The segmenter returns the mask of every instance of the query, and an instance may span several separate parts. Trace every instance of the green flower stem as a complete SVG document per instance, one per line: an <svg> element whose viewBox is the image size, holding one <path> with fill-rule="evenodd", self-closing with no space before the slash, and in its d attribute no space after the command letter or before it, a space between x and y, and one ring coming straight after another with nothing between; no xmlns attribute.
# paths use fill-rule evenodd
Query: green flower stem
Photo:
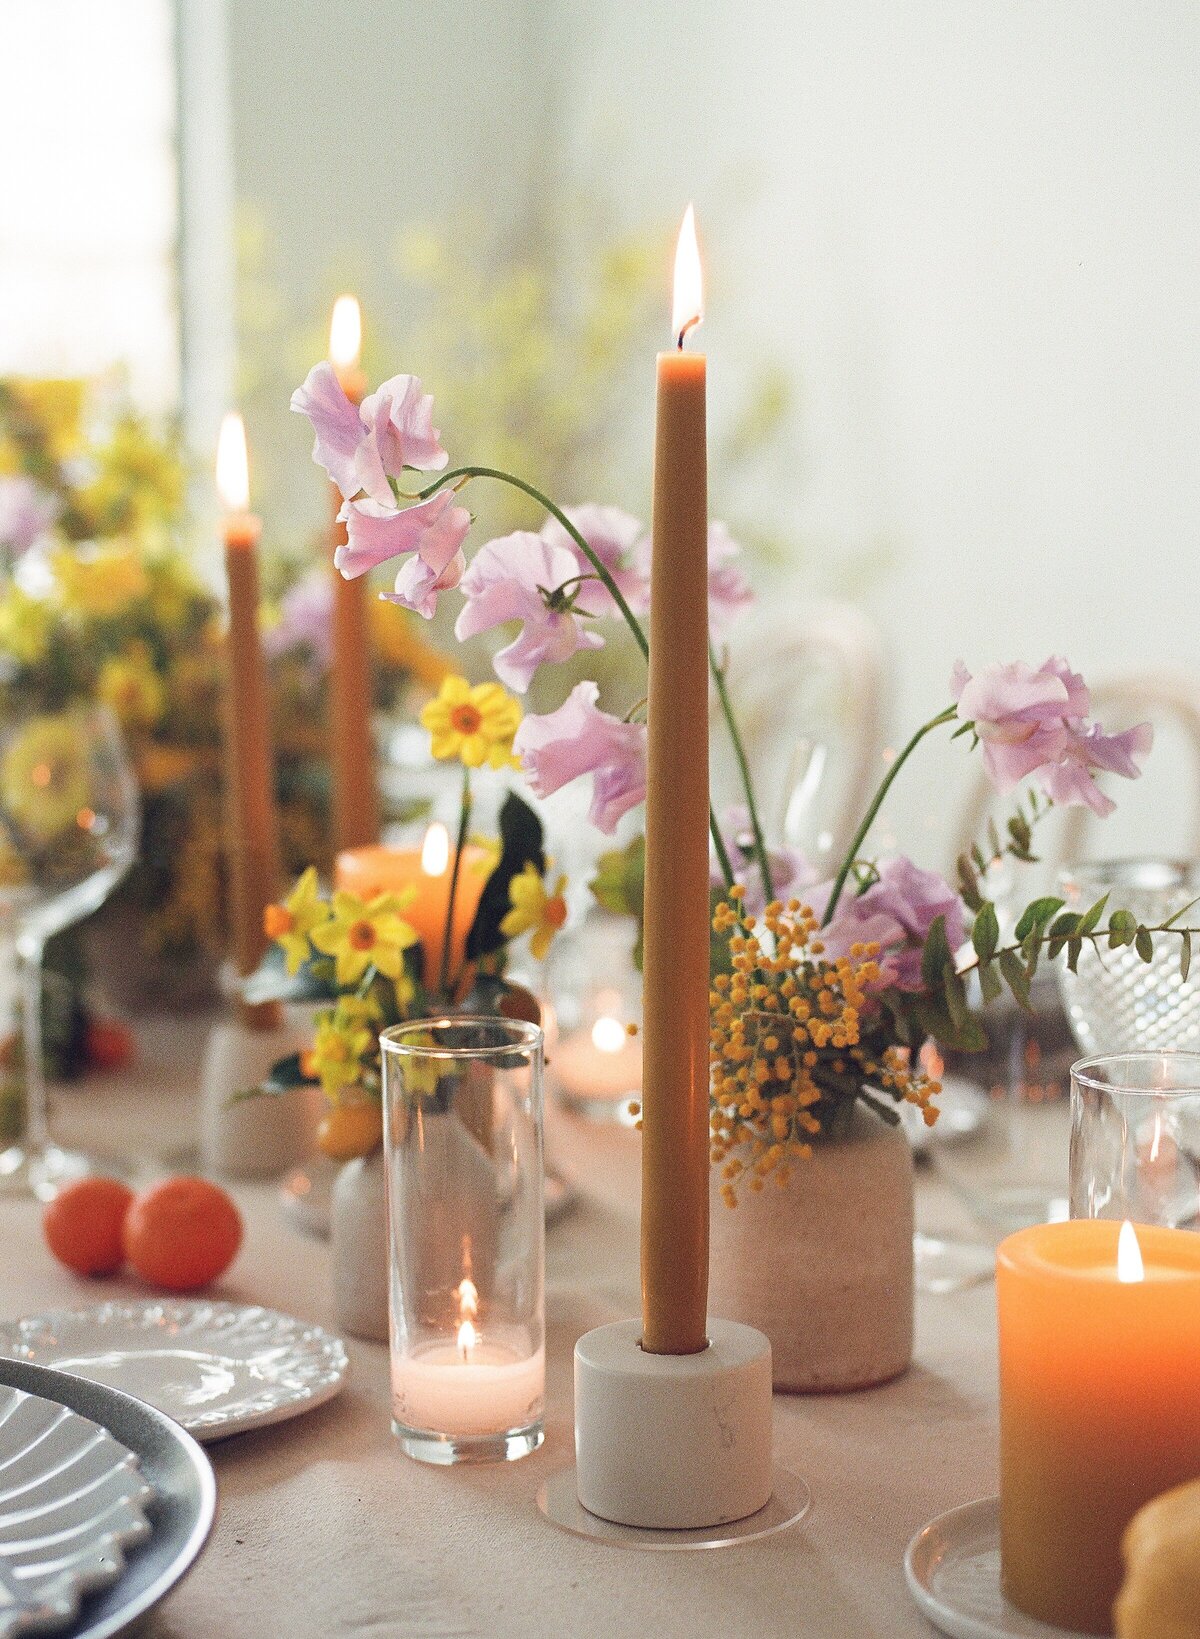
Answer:
<svg viewBox="0 0 1200 1639"><path fill-rule="evenodd" d="M649 647L645 632L607 567L562 510L535 486L501 469L479 466L465 466L442 473L436 481L416 493L414 500L425 500L452 482L463 482L474 477L489 478L510 485L533 499L560 523L594 569L598 578L611 596L645 660L649 659ZM735 880L728 854L710 804L710 832L726 886L731 887Z"/></svg>
<svg viewBox="0 0 1200 1639"><path fill-rule="evenodd" d="M955 719L958 709L952 705L918 729L895 759L885 775L850 844L847 854L835 879L833 888L821 926L828 925L835 911L847 879L867 835L893 783L906 761L924 737L938 727Z"/></svg>
<svg viewBox="0 0 1200 1639"><path fill-rule="evenodd" d="M766 902L770 903L774 898L774 885L762 828L756 804L750 770L742 739L737 726L728 692L724 670L718 663L711 641L709 647L710 668L714 679L723 716L732 742L750 817L754 841L755 854L759 864Z"/></svg>
<svg viewBox="0 0 1200 1639"><path fill-rule="evenodd" d="M440 973L440 992L449 1004L449 974L454 910L463 853L467 837L472 803L471 798L469 769L464 765L460 819L454 854L445 924Z"/></svg>

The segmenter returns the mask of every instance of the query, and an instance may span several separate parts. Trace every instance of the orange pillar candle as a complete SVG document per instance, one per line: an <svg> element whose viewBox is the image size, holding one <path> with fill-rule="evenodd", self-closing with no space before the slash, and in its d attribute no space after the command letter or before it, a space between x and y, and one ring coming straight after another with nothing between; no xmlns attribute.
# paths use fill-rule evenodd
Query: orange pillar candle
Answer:
<svg viewBox="0 0 1200 1639"><path fill-rule="evenodd" d="M1001 1523L1002 1581L1005 1594L1020 1609L1044 1622L1094 1635L1112 1633L1112 1604L1123 1578L1119 1547L1123 1530L1143 1503L1180 1482L1200 1476L1200 1235L1169 1229L1086 1220L1033 1227L1007 1238L998 1249L997 1283L1000 1335Z"/></svg>
<svg viewBox="0 0 1200 1639"><path fill-rule="evenodd" d="M342 851L335 860L334 886L367 900L381 893L402 894L410 888L416 892L401 914L418 932L422 944L424 981L427 988L439 987L452 873L452 861L448 831L439 821L430 826L421 849L397 849L375 844ZM466 939L477 912L485 884L495 859L487 849L468 844L464 848L455 895L450 951L449 975L451 983L460 972L465 954Z"/></svg>
<svg viewBox="0 0 1200 1639"><path fill-rule="evenodd" d="M249 512L248 465L244 429L240 415L230 414L222 421L217 454L217 484L223 510L223 536L228 587L228 626L225 691L225 730L227 753L227 854L230 876L230 909L233 957L238 974L244 977L256 969L267 943L263 927L264 908L275 898L279 884L278 833L273 784L269 691L258 626L259 604L257 546L261 531L260 520ZM274 1028L280 1020L277 1003L240 1007L244 1022L256 1028Z"/></svg>
<svg viewBox="0 0 1200 1639"><path fill-rule="evenodd" d="M369 577L346 580L338 571L332 570L334 586L332 616L332 659L330 675L330 723L332 778L332 827L335 851L377 841L380 827L372 722L373 688L370 629L368 611ZM356 298L341 295L334 304L330 330L330 359L344 392L356 404L362 401L366 383L359 365L362 320ZM346 541L345 525L338 521L343 496L332 486L331 546L334 551Z"/></svg>
<svg viewBox="0 0 1200 1639"><path fill-rule="evenodd" d="M641 1255L644 1348L653 1353L691 1354L705 1349L709 1245L709 954L706 363L703 355L683 351L686 333L702 316L700 269L693 216L689 206L676 253L673 333L679 345L658 357L648 704L648 774L646 826Z"/></svg>

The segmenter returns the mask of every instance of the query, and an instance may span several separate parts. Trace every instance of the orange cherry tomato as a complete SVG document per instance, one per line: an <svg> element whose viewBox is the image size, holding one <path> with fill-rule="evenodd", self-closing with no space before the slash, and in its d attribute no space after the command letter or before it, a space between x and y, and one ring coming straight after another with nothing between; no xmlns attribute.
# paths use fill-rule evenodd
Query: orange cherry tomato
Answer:
<svg viewBox="0 0 1200 1639"><path fill-rule="evenodd" d="M104 1177L84 1177L64 1186L45 1207L43 1214L43 1231L50 1250L61 1263L83 1275L110 1275L123 1264L122 1228L127 1211L134 1198L132 1191L115 1179Z"/></svg>
<svg viewBox="0 0 1200 1639"><path fill-rule="evenodd" d="M336 1106L325 1115L318 1126L317 1143L323 1153L336 1160L351 1160L371 1153L382 1142L383 1126L381 1105L373 1101L362 1101Z"/></svg>
<svg viewBox="0 0 1200 1639"><path fill-rule="evenodd" d="M123 1237L124 1250L131 1267L147 1283L173 1291L190 1291L209 1284L227 1270L241 1245L243 1226L238 1208L227 1192L204 1178L175 1176L148 1188L135 1198L125 1218Z"/></svg>

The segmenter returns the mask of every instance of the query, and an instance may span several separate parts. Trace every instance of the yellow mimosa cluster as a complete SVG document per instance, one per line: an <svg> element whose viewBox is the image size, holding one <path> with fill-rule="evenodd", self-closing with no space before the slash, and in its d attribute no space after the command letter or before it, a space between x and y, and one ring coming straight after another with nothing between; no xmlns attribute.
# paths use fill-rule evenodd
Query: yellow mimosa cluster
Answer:
<svg viewBox="0 0 1200 1639"><path fill-rule="evenodd" d="M869 991L880 978L879 945L853 944L847 956L827 956L815 913L796 899L768 904L761 925L741 907L742 888L735 886L714 913L713 930L728 939L733 973L716 976L711 991L711 1160L722 1168L722 1195L728 1206L736 1205L739 1180L758 1193L771 1173L781 1188L789 1182L793 1162L811 1157L813 1138L830 1126L838 1111L848 1112L864 1087L918 1105L930 1125L938 1116L930 1101L940 1089L902 1048L877 1040L878 1008Z"/></svg>

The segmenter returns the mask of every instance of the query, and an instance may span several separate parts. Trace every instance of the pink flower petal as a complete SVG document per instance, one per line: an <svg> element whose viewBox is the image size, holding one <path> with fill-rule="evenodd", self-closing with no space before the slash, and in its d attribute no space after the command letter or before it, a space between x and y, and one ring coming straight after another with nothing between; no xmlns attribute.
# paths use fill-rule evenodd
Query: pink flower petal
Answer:
<svg viewBox="0 0 1200 1639"><path fill-rule="evenodd" d="M645 799L646 732L643 725L627 723L597 709L598 689L594 682L579 682L561 707L551 714L524 717L513 743L534 793L545 798L579 776L593 775L593 795L589 817L598 828L610 834L623 814Z"/></svg>
<svg viewBox="0 0 1200 1639"><path fill-rule="evenodd" d="M430 620L436 611L438 593L458 586L466 566L465 554L459 549L440 573L429 565L420 554L412 554L405 561L398 572L392 592L380 594L383 599L411 609Z"/></svg>
<svg viewBox="0 0 1200 1639"><path fill-rule="evenodd" d="M603 637L587 629L583 621L570 610L549 608L545 597L573 581L579 572L576 557L570 550L525 530L487 543L476 555L460 585L466 602L456 622L455 635L462 641L510 621L522 621L522 630L515 640L495 655L494 666L498 677L511 689L525 693L540 664L561 662L580 650L591 650L603 646Z"/></svg>
<svg viewBox="0 0 1200 1639"><path fill-rule="evenodd" d="M345 394L331 364L326 360L312 367L303 385L294 391L290 403L292 411L307 416L316 434L312 455L313 461L322 466L347 501L362 488L354 459L364 432L358 409Z"/></svg>
<svg viewBox="0 0 1200 1639"><path fill-rule="evenodd" d="M423 502L401 509L383 506L371 500L346 503L339 515L346 524L348 540L335 552L335 566L347 579L356 577L397 556L414 551L439 575L459 551L470 527L470 512L454 503L453 490L443 490Z"/></svg>
<svg viewBox="0 0 1200 1639"><path fill-rule="evenodd" d="M397 374L364 399L360 411L365 436L356 454L356 470L362 490L385 505L393 501L389 477L399 478L406 468L435 472L447 466L448 456L432 423L433 397L424 393L417 377Z"/></svg>
<svg viewBox="0 0 1200 1639"><path fill-rule="evenodd" d="M587 503L562 510L612 576L634 615L645 613L649 605L649 558L646 528L637 518L617 507ZM595 578L595 568L557 518L548 517L540 532L543 541L571 552L576 561L576 573ZM619 609L606 587L597 579L588 579L580 586L576 606L594 616L619 616Z"/></svg>

